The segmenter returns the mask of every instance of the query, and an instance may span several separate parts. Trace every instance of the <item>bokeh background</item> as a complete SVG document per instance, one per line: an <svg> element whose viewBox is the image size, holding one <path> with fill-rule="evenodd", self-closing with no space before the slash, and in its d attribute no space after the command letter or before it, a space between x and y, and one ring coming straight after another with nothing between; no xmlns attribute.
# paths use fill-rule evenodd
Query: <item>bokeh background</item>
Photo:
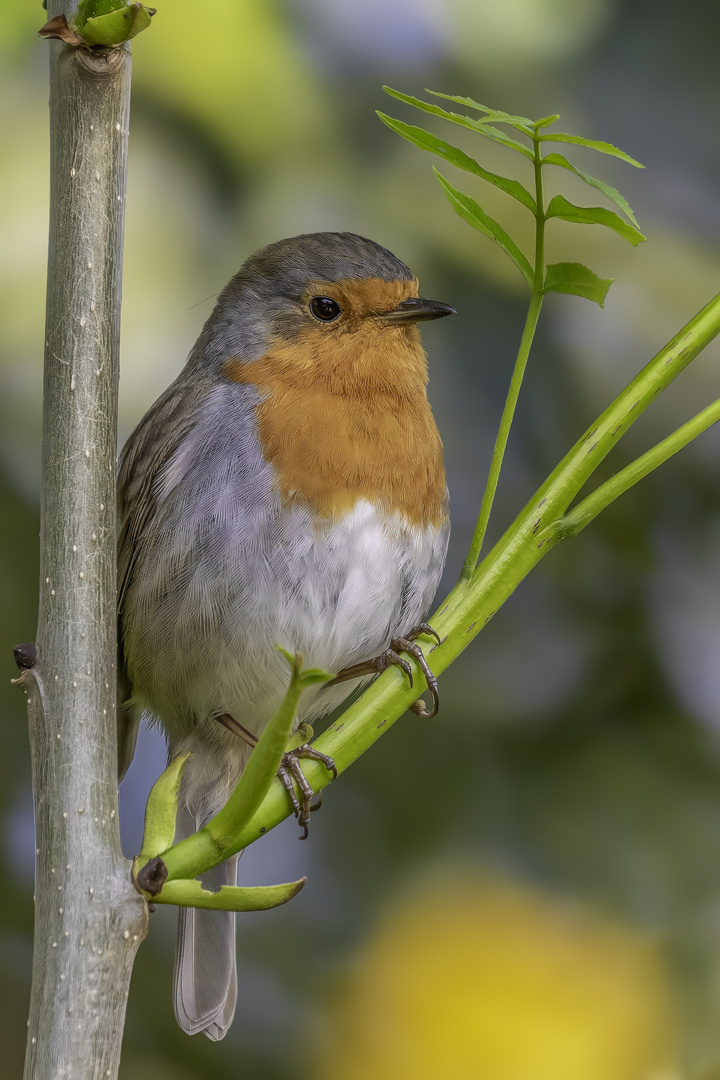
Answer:
<svg viewBox="0 0 720 1080"><path fill-rule="evenodd" d="M239 919L240 1002L234 1028L219 1046L180 1033L170 1011L174 912L158 909L136 964L120 1075L142 1080L248 1077L394 1078L459 1077L506 1080L705 1080L720 1076L720 433L712 430L543 562L442 681L442 714L430 724L408 715L330 791L304 845L290 821L245 853L240 881L260 885L308 874L310 884L288 907ZM523 166L492 144L480 144L383 96L382 82L418 95L427 86L535 117L560 111L565 130L613 142L646 164L642 173L609 158L574 157L625 192L649 241L636 250L600 227L551 226L550 259L578 259L615 282L604 311L581 299L553 295L547 301L490 527L496 537L574 439L652 355L720 286L720 142L717 135L720 8L699 0L383 0L163 0L151 30L136 40L126 235L120 428L122 440L179 369L219 290L251 251L282 236L322 229L356 230L388 246L417 272L424 293L455 305L459 315L423 331L431 362L430 395L445 445L454 526L444 589L453 585L469 541L524 314L524 282L501 251L453 215L431 173L432 160L382 127L374 109L427 125L503 172ZM11 687L11 645L35 636L45 254L47 239L47 44L34 36L45 17L39 3L12 0L4 5L0 41L0 617L2 752L0 756L0 1051L4 1077L20 1076L30 978L34 844L24 701ZM611 462L621 466L717 395L719 350L711 347L634 428ZM125 844L136 851L145 792L163 765L163 741L147 732L121 795ZM528 236L522 207L452 170L449 176L519 234ZM552 178L571 201L599 201L565 173Z"/></svg>

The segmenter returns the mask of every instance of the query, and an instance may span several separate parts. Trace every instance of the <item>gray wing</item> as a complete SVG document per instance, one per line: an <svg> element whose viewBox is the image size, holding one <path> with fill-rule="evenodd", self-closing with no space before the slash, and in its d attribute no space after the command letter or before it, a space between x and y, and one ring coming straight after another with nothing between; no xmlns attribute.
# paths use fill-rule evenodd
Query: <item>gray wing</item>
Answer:
<svg viewBox="0 0 720 1080"><path fill-rule="evenodd" d="M133 703L131 683L127 673L123 651L123 628L124 603L138 556L143 535L157 508L155 482L159 472L193 426L197 408L209 391L209 384L197 380L192 383L176 382L157 400L130 436L120 458L118 477L118 519L119 529L117 567L118 659L118 702L117 706L118 764L119 781L123 778L132 760L142 711Z"/></svg>

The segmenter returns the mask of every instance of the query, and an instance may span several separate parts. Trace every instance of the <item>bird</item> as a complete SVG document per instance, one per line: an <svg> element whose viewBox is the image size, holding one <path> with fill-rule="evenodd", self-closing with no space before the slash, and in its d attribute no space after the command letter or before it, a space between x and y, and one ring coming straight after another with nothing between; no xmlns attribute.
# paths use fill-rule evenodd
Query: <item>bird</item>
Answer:
<svg viewBox="0 0 720 1080"><path fill-rule="evenodd" d="M417 324L456 313L451 306L418 296L418 282L407 266L382 245L350 232L319 232L276 241L252 255L223 289L179 376L156 401L126 441L118 470L118 754L121 779L133 758L139 721L144 713L166 733L169 758L190 750L177 805L176 840L196 832L224 805L263 730L288 688L288 667L277 647L301 654L306 664L335 674L334 680L303 694L296 723L313 723L390 662L411 670L399 652L412 652L420 661L436 701L428 710L421 699L414 710L428 716L436 709L437 688L415 637L434 632L422 619L430 606L444 568L449 534L449 508L442 444L426 393L428 367ZM174 977L174 1011L182 1030L220 1040L233 1020L237 996L234 913L180 908ZM236 883L238 855L202 876L206 889ZM286 777L298 818L307 828L308 797L298 802Z"/></svg>

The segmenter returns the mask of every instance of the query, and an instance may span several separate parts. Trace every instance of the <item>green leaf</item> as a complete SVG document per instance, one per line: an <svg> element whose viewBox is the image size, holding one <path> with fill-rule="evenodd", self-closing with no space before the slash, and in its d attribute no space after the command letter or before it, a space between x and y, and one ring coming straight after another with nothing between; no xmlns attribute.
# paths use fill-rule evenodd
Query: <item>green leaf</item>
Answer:
<svg viewBox="0 0 720 1080"><path fill-rule="evenodd" d="M582 137L563 133L550 133L545 135L540 136L541 141L568 143L587 147L608 155L616 157L638 168L645 168L642 164L621 150L606 142L586 139Z"/></svg>
<svg viewBox="0 0 720 1080"><path fill-rule="evenodd" d="M463 96L449 95L445 93L434 91L425 87L425 91L433 96L456 103L465 105L484 113L489 114L494 112L500 115L500 112L484 105L468 97ZM519 118L526 121L530 125L532 122L523 118ZM508 116L510 114L501 114Z"/></svg>
<svg viewBox="0 0 720 1080"><path fill-rule="evenodd" d="M547 266L543 292L557 292L575 295L594 301L602 308L609 288L614 279L600 279L591 270L579 263L566 263L551 264Z"/></svg>
<svg viewBox="0 0 720 1080"><path fill-rule="evenodd" d="M389 128L408 141L422 149L442 157L455 166L477 176L508 194L525 206L534 214L536 213L536 204L534 199L524 186L517 181L502 177L486 170L461 150L447 143L421 128L392 118L378 110L377 115Z"/></svg>
<svg viewBox="0 0 720 1080"><path fill-rule="evenodd" d="M544 127L548 126L560 119L560 114L553 114L535 121L534 125L536 129L540 129Z"/></svg>
<svg viewBox="0 0 720 1080"><path fill-rule="evenodd" d="M488 123L455 113L447 111L439 107L387 87L383 85L383 90L391 96L426 112L440 117L479 133L521 153L529 159L534 160L533 152L526 146L492 126Z"/></svg>
<svg viewBox="0 0 720 1080"><path fill-rule="evenodd" d="M515 242L496 220L490 217L475 200L456 189L438 170L433 169L446 194L451 205L459 216L503 248L519 269L532 289L534 278L533 270L527 258Z"/></svg>
<svg viewBox="0 0 720 1080"><path fill-rule="evenodd" d="M599 190L618 206L636 227L638 223L630 206L621 194L612 186L577 168L562 155L552 152L542 159L543 165L548 164L562 167L572 172L589 185Z"/></svg>
<svg viewBox="0 0 720 1080"><path fill-rule="evenodd" d="M509 148L521 153L530 160L534 160L534 155L532 150L500 130L488 124L478 124L477 130L483 135Z"/></svg>
<svg viewBox="0 0 720 1080"><path fill-rule="evenodd" d="M109 13L92 18L88 18L79 32L86 44L110 47L119 45L131 39L149 26L155 10L147 7L140 3L131 3Z"/></svg>
<svg viewBox="0 0 720 1080"><path fill-rule="evenodd" d="M118 10L126 6L126 0L80 0L75 14L71 21L72 25L78 30L81 30L85 23L90 19L105 15Z"/></svg>
<svg viewBox="0 0 720 1080"><path fill-rule="evenodd" d="M436 97L475 109L486 114L486 119L495 122L512 125L530 136L534 134L535 123L528 118L507 113L501 110L496 110L485 106L468 97L452 95L434 91L426 88L426 92Z"/></svg>
<svg viewBox="0 0 720 1080"><path fill-rule="evenodd" d="M138 866L142 867L150 860L165 852L173 843L175 833L178 795L183 769L190 755L187 751L174 758L152 787L146 807L142 849L138 859Z"/></svg>
<svg viewBox="0 0 720 1080"><path fill-rule="evenodd" d="M217 891L213 892L203 888L201 882L195 879L185 879L166 881L159 893L153 896L153 903L170 904L178 906L229 911L252 911L265 910L284 904L295 896L306 884L308 878L304 877L298 881L271 886L254 887L223 886Z"/></svg>
<svg viewBox="0 0 720 1080"><path fill-rule="evenodd" d="M568 202L564 197L557 195L551 201L546 212L546 218L557 217L568 221L585 224L600 224L613 230L634 246L644 241L645 237L639 230L625 221L613 212L601 207L580 207Z"/></svg>

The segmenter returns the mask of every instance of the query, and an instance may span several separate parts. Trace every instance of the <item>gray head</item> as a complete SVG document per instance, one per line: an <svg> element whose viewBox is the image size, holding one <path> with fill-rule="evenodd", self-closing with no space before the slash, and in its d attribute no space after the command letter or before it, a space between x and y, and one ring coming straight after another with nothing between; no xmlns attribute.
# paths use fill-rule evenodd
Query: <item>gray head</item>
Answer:
<svg viewBox="0 0 720 1080"><path fill-rule="evenodd" d="M309 285L315 282L335 282L347 279L374 278L386 281L413 281L413 275L407 266L386 249L370 240L355 234L326 232L300 235L273 243L252 255L223 290L189 358L188 366L215 369L233 356L252 361L263 355L272 336L290 334L305 301Z"/></svg>
<svg viewBox="0 0 720 1080"><path fill-rule="evenodd" d="M306 234L282 240L270 245L251 256L228 285L227 291L251 281L260 291L260 295L277 294L278 289L290 300L300 296L310 281L336 281L348 278L376 277L387 281L412 280L413 276L408 267L385 248L366 238L352 233L325 233Z"/></svg>

